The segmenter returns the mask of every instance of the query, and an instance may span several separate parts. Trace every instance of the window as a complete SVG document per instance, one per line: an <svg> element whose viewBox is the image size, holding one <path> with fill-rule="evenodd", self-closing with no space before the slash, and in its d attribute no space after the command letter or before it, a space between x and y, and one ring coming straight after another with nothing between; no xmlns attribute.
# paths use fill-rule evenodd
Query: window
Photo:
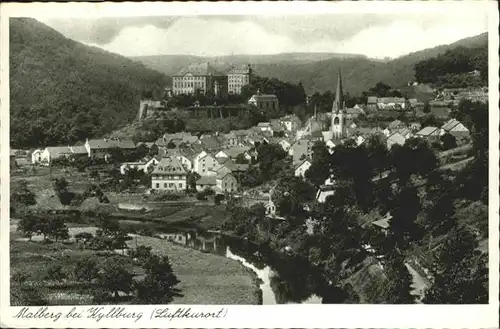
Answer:
<svg viewBox="0 0 500 329"><path fill-rule="evenodd" d="M179 183L179 188L182 189L183 188L183 184L181 183Z"/></svg>
<svg viewBox="0 0 500 329"><path fill-rule="evenodd" d="M169 183L169 188L173 188L174 186L174 184L173 183Z"/></svg>
<svg viewBox="0 0 500 329"><path fill-rule="evenodd" d="M167 183L164 183L164 188L167 188Z"/></svg>
<svg viewBox="0 0 500 329"><path fill-rule="evenodd" d="M160 184L158 183L156 183L156 188L159 189L160 188Z"/></svg>
<svg viewBox="0 0 500 329"><path fill-rule="evenodd" d="M338 125L340 122L339 118L337 117L335 117L334 122L335 125Z"/></svg>

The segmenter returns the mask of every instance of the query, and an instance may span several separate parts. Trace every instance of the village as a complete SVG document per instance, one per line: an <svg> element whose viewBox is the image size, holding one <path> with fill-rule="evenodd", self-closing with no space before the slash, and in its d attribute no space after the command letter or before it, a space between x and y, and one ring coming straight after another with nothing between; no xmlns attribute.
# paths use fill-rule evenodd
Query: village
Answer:
<svg viewBox="0 0 500 329"><path fill-rule="evenodd" d="M130 139L87 139L82 145L64 146L50 146L33 150L28 155L19 150L11 150L11 158L16 169L16 160L22 155L30 159L29 166L40 166L45 167L56 166L60 159L86 158L103 160L103 163L109 163L115 150L128 152L142 148L147 155L118 164L121 176L132 170L140 171L148 176L147 193L177 193L183 195L192 186L196 191L234 197L249 194L241 185L241 177L245 175L251 163L256 162L258 157L257 148L260 144L277 144L290 158L295 176L303 178L311 165L313 144L317 142L324 142L331 154L337 145L351 142L359 146L372 136L380 136L389 150L395 145L404 145L407 140L414 137L424 139L439 151L443 151L443 142L447 150L467 145L470 141L470 130L455 118L448 119L440 126L423 126L418 121L405 123L398 119L373 127L363 126L363 121L358 120L358 116L379 111L397 110L409 113L424 105L416 100L393 97L368 97L367 104L357 104L352 108L346 108L343 99L342 81L339 73L335 101L331 112L315 114L303 124L297 116L292 114L265 122L260 122L257 126L244 130L235 130L228 133L208 133L197 135L186 132L166 134L154 142L143 142ZM258 109L268 109L279 106L276 96L256 93L247 102ZM269 215L276 215L271 196L261 193L260 197L268 202ZM317 193L318 199L324 200L323 190L319 189ZM334 184L329 178L321 188ZM196 174L194 182L189 182L189 177Z"/></svg>
<svg viewBox="0 0 500 329"><path fill-rule="evenodd" d="M68 39L33 19L12 20L19 62L11 68L14 73L11 119L10 180L10 227L11 305L241 304L246 305L304 304L405 304L480 303L487 299L488 215L488 115L487 37L475 36L470 48L452 45L423 51L422 58L411 54L387 62L357 55L308 53L215 58L183 56L144 58L113 55ZM23 51L38 41L38 31L44 31L63 53L60 62L72 69L67 81L64 70L57 71L59 77L33 84L40 87L27 97L21 85L39 71L23 70L34 51ZM99 65L82 57L72 66L79 49L87 50ZM39 62L50 63L51 55L44 53ZM47 71L32 81L44 81Z"/></svg>

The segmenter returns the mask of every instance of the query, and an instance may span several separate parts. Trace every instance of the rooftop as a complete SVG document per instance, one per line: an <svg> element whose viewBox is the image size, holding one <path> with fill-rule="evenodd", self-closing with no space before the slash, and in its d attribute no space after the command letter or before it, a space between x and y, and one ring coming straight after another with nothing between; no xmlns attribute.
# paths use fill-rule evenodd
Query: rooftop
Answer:
<svg viewBox="0 0 500 329"><path fill-rule="evenodd" d="M88 140L88 143L91 148L98 149L123 148L121 149L131 149L135 148L135 146L134 142L130 139L91 139L93 140Z"/></svg>
<svg viewBox="0 0 500 329"><path fill-rule="evenodd" d="M201 176L199 180L196 181L196 184L199 185L216 185L216 177L214 176Z"/></svg>
<svg viewBox="0 0 500 329"><path fill-rule="evenodd" d="M189 66L182 69L177 73L172 76L184 76L187 74L191 74L197 76L210 76L208 75L217 76L222 76L223 74L215 70L210 64L205 62L206 63L200 63L190 64Z"/></svg>
<svg viewBox="0 0 500 329"><path fill-rule="evenodd" d="M422 129L418 132L416 133L419 135L426 136L439 134L440 131L439 128L430 126L428 126Z"/></svg>
<svg viewBox="0 0 500 329"><path fill-rule="evenodd" d="M153 172L153 174L187 174L187 172L181 163L176 157L172 156L168 157L166 157L161 159L157 166L155 168Z"/></svg>

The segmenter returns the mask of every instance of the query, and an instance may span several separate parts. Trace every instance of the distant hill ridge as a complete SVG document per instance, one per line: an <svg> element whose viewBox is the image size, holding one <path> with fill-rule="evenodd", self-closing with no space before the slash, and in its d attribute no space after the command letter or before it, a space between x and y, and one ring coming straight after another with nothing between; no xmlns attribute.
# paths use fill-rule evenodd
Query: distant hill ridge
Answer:
<svg viewBox="0 0 500 329"><path fill-rule="evenodd" d="M69 39L51 28L31 18L10 18L10 91L11 145L24 147L33 146L67 144L90 137L101 136L133 120L137 113L137 109L142 91L163 88L168 81L168 77L128 58L108 52L96 47L90 47Z"/></svg>
<svg viewBox="0 0 500 329"><path fill-rule="evenodd" d="M434 57L458 46L473 48L487 45L487 32L479 35L463 39L453 43L422 50L388 61L371 59L362 55L327 53L290 53L271 55L239 55L212 57L205 57L186 55L164 55L137 57L131 57L143 63L148 67L170 76L189 64L193 62L208 62L220 71L228 70L231 65L252 64L255 73L262 76L273 77L286 81L296 82L301 81L309 94L316 91L323 92L327 90L333 90L336 80L336 72L340 68L342 72L346 91L352 94L358 94L368 89L381 80L395 88L402 87L409 81L414 80L414 66L417 62Z"/></svg>

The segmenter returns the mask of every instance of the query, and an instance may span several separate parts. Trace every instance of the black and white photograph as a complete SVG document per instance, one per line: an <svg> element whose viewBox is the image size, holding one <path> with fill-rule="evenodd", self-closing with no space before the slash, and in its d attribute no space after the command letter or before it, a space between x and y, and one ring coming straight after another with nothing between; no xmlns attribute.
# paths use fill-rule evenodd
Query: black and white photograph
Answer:
<svg viewBox="0 0 500 329"><path fill-rule="evenodd" d="M8 134L9 140L2 140L2 150L8 147L10 155L8 183L10 197L2 191L10 216L1 220L8 240L9 278L2 274L2 284L10 284L9 306L160 305L406 304L487 305L493 299L489 294L491 266L498 273L498 264L490 263L491 230L498 232L498 219L491 216L499 187L490 178L491 146L498 149L498 140L490 141L492 110L498 121L498 104L490 104L490 93L498 93L498 85L491 85L491 54L498 55L491 45L490 11L492 2L466 1L467 5L452 2L420 4L430 10L325 12L216 13L135 16L31 15L8 16L8 96Z"/></svg>

